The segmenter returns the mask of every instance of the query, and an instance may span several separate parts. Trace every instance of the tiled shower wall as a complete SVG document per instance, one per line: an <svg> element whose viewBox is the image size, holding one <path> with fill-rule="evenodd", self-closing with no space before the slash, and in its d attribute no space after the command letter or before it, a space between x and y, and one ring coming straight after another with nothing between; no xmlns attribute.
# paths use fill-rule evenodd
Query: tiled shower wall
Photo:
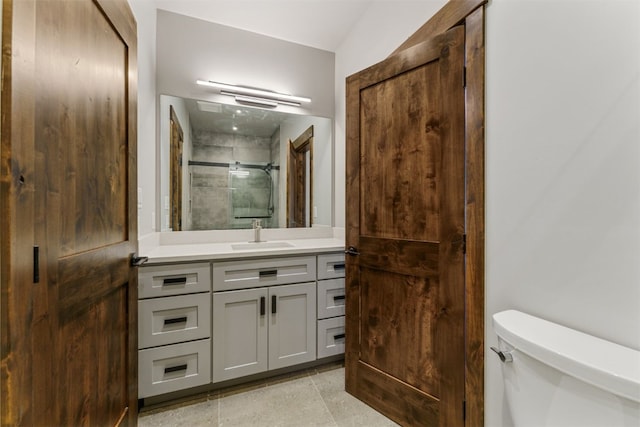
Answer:
<svg viewBox="0 0 640 427"><path fill-rule="evenodd" d="M241 211L236 205L236 215L254 213L264 215L268 214L270 183L267 174L259 169L252 169L250 177L242 179L234 179L233 189L230 185L229 167L193 165L189 167L191 174L191 222L193 230L203 230L245 228L251 228L251 218L234 219L232 201L235 200L243 206L253 206L255 209ZM275 164L279 161L279 138L268 138L216 133L205 131L195 131L193 137L193 151L191 160L196 161L221 163L266 164L271 162ZM277 210L277 199L279 174L277 170L272 170L274 206ZM277 226L277 211L269 218L262 218L264 228ZM236 198L231 194L237 191ZM274 156L273 149L278 149Z"/></svg>

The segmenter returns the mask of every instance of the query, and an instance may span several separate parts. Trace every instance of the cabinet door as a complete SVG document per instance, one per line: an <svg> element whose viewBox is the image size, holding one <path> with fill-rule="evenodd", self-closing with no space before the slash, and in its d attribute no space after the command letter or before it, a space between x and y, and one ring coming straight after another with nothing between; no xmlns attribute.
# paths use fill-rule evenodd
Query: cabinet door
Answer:
<svg viewBox="0 0 640 427"><path fill-rule="evenodd" d="M292 285L269 287L269 299L270 305L269 318L269 369L275 369L316 360L316 282Z"/></svg>
<svg viewBox="0 0 640 427"><path fill-rule="evenodd" d="M267 299L268 293L266 288L213 293L213 383L267 371L267 320L269 315Z"/></svg>

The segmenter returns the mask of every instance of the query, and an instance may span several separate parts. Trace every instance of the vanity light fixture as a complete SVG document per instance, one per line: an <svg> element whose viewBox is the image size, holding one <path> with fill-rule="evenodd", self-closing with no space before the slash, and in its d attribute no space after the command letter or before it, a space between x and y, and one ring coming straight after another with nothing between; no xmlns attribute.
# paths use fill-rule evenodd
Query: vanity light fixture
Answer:
<svg viewBox="0 0 640 427"><path fill-rule="evenodd" d="M275 108L278 104L295 106L299 106L303 103L307 103L311 102L311 98L286 94L268 90L236 85L212 81L196 80L197 84L220 89L220 93L224 95L234 96L237 103L243 103L257 105L270 108Z"/></svg>
<svg viewBox="0 0 640 427"><path fill-rule="evenodd" d="M278 106L278 102L260 98L232 94L221 90L221 94L226 95L234 96L236 101L241 104L255 105L258 106L270 108L274 108ZM297 104L298 106L301 104Z"/></svg>

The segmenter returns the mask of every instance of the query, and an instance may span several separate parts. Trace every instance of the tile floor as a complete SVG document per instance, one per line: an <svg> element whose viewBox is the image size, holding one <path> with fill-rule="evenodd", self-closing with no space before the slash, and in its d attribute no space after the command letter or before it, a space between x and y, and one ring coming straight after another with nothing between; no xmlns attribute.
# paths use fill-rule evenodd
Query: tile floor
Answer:
<svg viewBox="0 0 640 427"><path fill-rule="evenodd" d="M229 390L212 391L207 395L183 404L164 407L141 412L138 425L142 427L203 426L234 427L256 427L260 426L279 427L329 426L352 427L375 427L398 426L396 424L344 391L344 367L337 365L315 369L311 369L289 376Z"/></svg>

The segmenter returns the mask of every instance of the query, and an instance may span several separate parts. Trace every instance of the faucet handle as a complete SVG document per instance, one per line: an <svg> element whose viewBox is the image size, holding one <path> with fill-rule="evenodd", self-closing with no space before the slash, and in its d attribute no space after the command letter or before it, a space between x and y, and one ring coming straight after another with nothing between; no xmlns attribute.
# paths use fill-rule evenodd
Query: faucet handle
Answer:
<svg viewBox="0 0 640 427"><path fill-rule="evenodd" d="M261 227L261 219L254 219L253 222L253 228L256 228Z"/></svg>

